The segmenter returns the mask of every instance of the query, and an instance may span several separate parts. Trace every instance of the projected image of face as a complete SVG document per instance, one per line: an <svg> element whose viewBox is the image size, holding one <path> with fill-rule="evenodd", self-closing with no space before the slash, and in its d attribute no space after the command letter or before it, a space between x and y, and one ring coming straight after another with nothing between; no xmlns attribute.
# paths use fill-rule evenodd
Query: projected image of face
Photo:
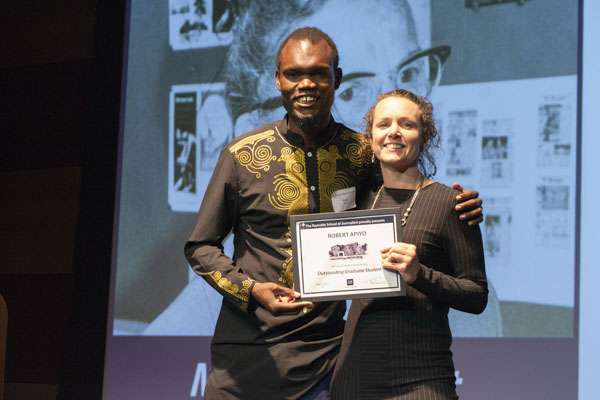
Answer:
<svg viewBox="0 0 600 400"><path fill-rule="evenodd" d="M331 111L335 119L358 131L363 117L370 104L374 103L379 94L398 88L407 89L418 95L427 96L438 83L441 76L443 62L449 54L449 48L445 46L439 48L423 50L418 45L415 22L407 1L383 0L371 2L339 0L325 0L321 6L315 6L311 15L295 21L293 26L286 26L286 30L270 37L284 37L297 26L313 26L323 29L336 43L340 57L340 65L344 75L340 86L335 93L335 100ZM236 136L255 128L266 122L277 120L283 115L284 111L281 107L281 98L272 82L272 78L265 74L262 78L263 82L256 85L262 95L252 111L240 115L236 121L235 132ZM275 52L277 48L277 43L273 43L270 51Z"/></svg>
<svg viewBox="0 0 600 400"><path fill-rule="evenodd" d="M398 88L410 90L419 95L428 95L431 87L429 75L428 57L412 58L419 51L413 17L407 3L403 1L351 2L340 0L329 0L322 9L301 23L310 26L324 27L336 44L340 55L340 65L343 69L344 75L340 87L337 91L333 109L334 118L352 128L357 129L370 104L374 103L379 94ZM341 23L331 23L332 16Z"/></svg>

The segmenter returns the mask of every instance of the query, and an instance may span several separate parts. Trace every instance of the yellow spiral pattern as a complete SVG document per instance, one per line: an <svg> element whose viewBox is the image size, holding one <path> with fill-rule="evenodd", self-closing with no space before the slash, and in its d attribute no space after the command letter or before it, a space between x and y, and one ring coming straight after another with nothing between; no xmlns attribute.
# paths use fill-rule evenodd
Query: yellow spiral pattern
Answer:
<svg viewBox="0 0 600 400"><path fill-rule="evenodd" d="M270 168L269 163L276 160L276 156L273 155L271 147L267 144L263 144L262 142L272 143L275 139L273 130L270 130L247 137L229 148L231 153L235 153L235 157L238 162L249 171L255 174L257 179L261 177L261 171L269 171Z"/></svg>
<svg viewBox="0 0 600 400"><path fill-rule="evenodd" d="M259 165L264 165L271 161L271 160L275 158L272 153L270 146L266 145L259 145L261 146L256 146L254 149L254 156L255 162Z"/></svg>
<svg viewBox="0 0 600 400"><path fill-rule="evenodd" d="M299 174L304 173L305 168L303 164L296 162L291 165L291 170L295 173Z"/></svg>
<svg viewBox="0 0 600 400"><path fill-rule="evenodd" d="M274 181L276 196L268 196L272 199L271 204L275 203L274 206L279 209L288 209L292 203L298 199L302 193L299 186L289 179L286 174L279 174Z"/></svg>
<svg viewBox="0 0 600 400"><path fill-rule="evenodd" d="M288 210L287 220L289 223L289 215L304 214L308 212L308 196L307 179L305 173L305 157L304 152L298 149L293 151L291 147L284 147L281 151L281 155L278 160L285 162L285 173L276 175L274 181L274 195L269 194L269 200L272 206L281 210Z"/></svg>
<svg viewBox="0 0 600 400"><path fill-rule="evenodd" d="M346 148L346 152L344 156L346 158L350 161L350 168L362 168L366 165L366 161L367 161L365 156L366 152L366 148L365 148L360 145L356 143L350 143Z"/></svg>
<svg viewBox="0 0 600 400"><path fill-rule="evenodd" d="M235 156L238 161L242 166L247 167L252 161L252 157L250 152L245 150L243 151L239 151Z"/></svg>
<svg viewBox="0 0 600 400"><path fill-rule="evenodd" d="M329 182L325 190L326 195L331 199L331 196L335 191L347 188L349 186L349 182L348 178L346 174L339 172L334 178L334 179Z"/></svg>
<svg viewBox="0 0 600 400"><path fill-rule="evenodd" d="M354 169L355 167L359 171L368 164L371 153L370 147L368 141L364 135L349 131L344 131L341 136L344 140L351 141L346 147L344 157L350 161L350 167Z"/></svg>
<svg viewBox="0 0 600 400"><path fill-rule="evenodd" d="M321 212L329 212L334 211L331 202L331 194L334 192L328 187L332 186L336 188L346 188L348 185L348 179L344 180L341 178L346 175L337 172L337 161L343 157L340 155L337 146L332 145L325 149L319 149L317 153L319 168L319 195ZM341 175L339 179L335 177Z"/></svg>

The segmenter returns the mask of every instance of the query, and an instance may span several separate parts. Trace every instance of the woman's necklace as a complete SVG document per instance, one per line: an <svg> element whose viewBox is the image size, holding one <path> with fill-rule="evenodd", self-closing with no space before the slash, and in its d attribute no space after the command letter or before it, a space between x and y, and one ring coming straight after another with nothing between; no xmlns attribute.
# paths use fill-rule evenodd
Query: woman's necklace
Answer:
<svg viewBox="0 0 600 400"><path fill-rule="evenodd" d="M401 226L405 226L408 218L411 212L417 197L423 185L424 181L424 177L425 176L421 175L419 184L414 194L408 207L404 213L401 222ZM381 192L385 185L381 185L371 206L371 210L373 210L376 203L379 198Z"/></svg>

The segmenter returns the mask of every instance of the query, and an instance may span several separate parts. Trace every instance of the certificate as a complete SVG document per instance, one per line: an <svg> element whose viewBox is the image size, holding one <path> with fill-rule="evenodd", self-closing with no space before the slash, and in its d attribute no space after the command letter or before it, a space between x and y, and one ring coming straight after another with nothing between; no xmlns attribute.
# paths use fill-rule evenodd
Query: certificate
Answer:
<svg viewBox="0 0 600 400"><path fill-rule="evenodd" d="M405 295L405 284L400 274L382 268L380 250L401 240L400 210L396 208L345 212L296 215L290 217L294 263L294 289L301 294L302 300L326 301L365 297L369 298L376 297Z"/></svg>

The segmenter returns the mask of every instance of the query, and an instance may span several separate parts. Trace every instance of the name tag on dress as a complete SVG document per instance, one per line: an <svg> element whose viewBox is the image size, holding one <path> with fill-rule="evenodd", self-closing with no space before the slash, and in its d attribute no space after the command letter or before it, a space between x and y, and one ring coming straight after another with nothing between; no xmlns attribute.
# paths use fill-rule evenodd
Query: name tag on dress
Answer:
<svg viewBox="0 0 600 400"><path fill-rule="evenodd" d="M356 187L351 187L336 191L332 194L331 198L334 211L337 212L348 210L356 207Z"/></svg>

